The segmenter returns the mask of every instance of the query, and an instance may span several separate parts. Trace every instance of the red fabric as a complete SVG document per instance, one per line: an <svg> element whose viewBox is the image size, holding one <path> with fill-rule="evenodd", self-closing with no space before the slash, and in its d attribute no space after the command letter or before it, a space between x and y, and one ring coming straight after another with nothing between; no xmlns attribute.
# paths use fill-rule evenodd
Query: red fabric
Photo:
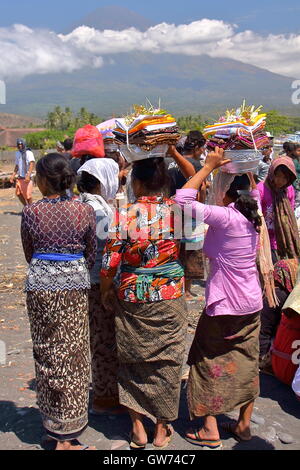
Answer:
<svg viewBox="0 0 300 470"><path fill-rule="evenodd" d="M296 340L300 340L300 315L294 318L289 318L283 314L281 320L273 346L274 351L272 353L272 367L275 375L279 380L288 385L292 384L294 378L299 365L293 364L292 357L296 350L291 347ZM275 352L286 354L290 357L288 358L279 357Z"/></svg>
<svg viewBox="0 0 300 470"><path fill-rule="evenodd" d="M85 155L90 155L96 158L103 158L105 155L104 145L103 138L98 129L94 126L90 125L86 125L78 130L75 135L74 144L72 151L73 157L80 158Z"/></svg>

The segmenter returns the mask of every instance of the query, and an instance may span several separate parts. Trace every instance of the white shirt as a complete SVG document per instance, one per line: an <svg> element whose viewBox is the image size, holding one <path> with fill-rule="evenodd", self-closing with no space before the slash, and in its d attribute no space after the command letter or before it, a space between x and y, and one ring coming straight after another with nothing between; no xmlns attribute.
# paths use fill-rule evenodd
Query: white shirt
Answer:
<svg viewBox="0 0 300 470"><path fill-rule="evenodd" d="M26 154L24 155L24 159L22 153L19 151L16 152L16 165L18 168L18 176L22 178L25 178L27 173L28 173L30 162L35 162L35 158L33 152L29 150L26 150Z"/></svg>

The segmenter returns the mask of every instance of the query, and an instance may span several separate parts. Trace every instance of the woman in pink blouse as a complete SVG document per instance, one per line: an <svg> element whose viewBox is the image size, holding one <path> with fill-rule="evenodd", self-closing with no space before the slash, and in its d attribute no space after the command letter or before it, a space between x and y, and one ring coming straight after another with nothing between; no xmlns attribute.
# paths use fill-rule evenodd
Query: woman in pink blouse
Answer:
<svg viewBox="0 0 300 470"><path fill-rule="evenodd" d="M207 283L206 294L206 307L200 319L188 361L191 367L188 385L188 402L191 419L204 416L204 425L202 429L187 433L188 440L200 446L218 449L222 447L216 417L240 407L240 416L237 423L226 423L225 428L241 440L251 440L250 422L255 400L259 394L259 370L258 365L259 349L258 342L260 326L260 311L262 307L262 292L256 265L256 255L261 221L256 200L259 196L253 177L251 179L253 191L247 195L250 188L249 178L245 175L235 179L224 199L224 207L208 206L195 201L198 189L211 172L228 162L223 159L224 151L217 148L215 152L210 153L203 168L182 189L177 191L175 200L181 207L192 206L193 217L200 222L209 225L203 251L210 260L210 272Z"/></svg>

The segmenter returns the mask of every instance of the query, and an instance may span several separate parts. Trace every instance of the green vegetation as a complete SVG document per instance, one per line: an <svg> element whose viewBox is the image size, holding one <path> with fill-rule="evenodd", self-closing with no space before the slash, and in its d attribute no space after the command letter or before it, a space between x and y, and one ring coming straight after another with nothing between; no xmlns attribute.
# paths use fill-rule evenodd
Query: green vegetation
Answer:
<svg viewBox="0 0 300 470"><path fill-rule="evenodd" d="M27 140L26 141L27 146L32 149L39 149L43 150L54 149L56 148L57 141L62 141L69 137L74 137L74 131L70 132L66 132L58 130L47 130L45 131L27 134L23 137Z"/></svg>
<svg viewBox="0 0 300 470"><path fill-rule="evenodd" d="M275 136L279 136L283 134L293 133L296 131L300 131L300 117L287 116L280 114L277 110L267 111L267 125L266 130L270 132ZM204 119L201 115L197 116L189 116L181 117L177 118L177 122L181 130L186 133L192 130L197 130L202 131L205 126L212 123L218 119L217 115L211 120Z"/></svg>
<svg viewBox="0 0 300 470"><path fill-rule="evenodd" d="M183 133L187 133L193 130L197 130L202 131L205 126L209 124L209 121L205 120L204 119L201 115L188 115L190 116L186 116L177 118L177 123L181 131L185 132Z"/></svg>
<svg viewBox="0 0 300 470"><path fill-rule="evenodd" d="M62 141L68 137L73 138L77 129L87 124L97 125L106 119L98 117L84 108L83 108L76 114L69 108L62 109L58 105L52 112L48 113L46 124L48 130L41 132L25 135L28 146L33 149L42 149L46 150L50 148L55 148L57 141ZM268 117L266 130L277 136L284 134L293 133L300 130L300 117L296 117L284 115L275 110L267 111ZM202 131L205 126L214 122L218 119L217 115L208 119L208 116L196 115L189 115L187 116L177 117L177 122L180 129L183 133L187 133L192 130L197 130Z"/></svg>
<svg viewBox="0 0 300 470"><path fill-rule="evenodd" d="M296 131L300 131L300 117L294 117L290 116L282 115L276 110L272 110L267 113L268 114L267 123L267 130L275 136L279 136L285 134L293 133Z"/></svg>
<svg viewBox="0 0 300 470"><path fill-rule="evenodd" d="M69 107L66 107L64 111L60 106L56 106L53 111L48 113L46 121L46 127L50 129L60 130L65 131L72 129L77 129L87 124L97 125L103 120L94 114L89 112L86 108L81 108L79 113L75 114Z"/></svg>
<svg viewBox="0 0 300 470"><path fill-rule="evenodd" d="M63 110L60 106L56 106L53 111L48 113L45 125L48 130L31 134L27 134L25 137L28 147L35 149L42 149L46 150L52 148L56 148L57 141L63 141L68 137L73 138L77 129L87 124L98 125L102 120L102 119L84 108L80 109L79 113L75 114L71 109L67 107Z"/></svg>

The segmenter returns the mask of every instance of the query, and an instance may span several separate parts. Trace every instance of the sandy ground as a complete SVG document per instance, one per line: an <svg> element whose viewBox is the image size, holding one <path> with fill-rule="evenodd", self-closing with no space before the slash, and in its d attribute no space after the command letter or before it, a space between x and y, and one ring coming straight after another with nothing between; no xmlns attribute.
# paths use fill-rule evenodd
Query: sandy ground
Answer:
<svg viewBox="0 0 300 470"><path fill-rule="evenodd" d="M22 208L14 196L14 190L0 190L0 340L6 344L6 363L0 367L1 386L0 391L0 450L42 450L41 442L44 434L38 408L36 404L34 364L32 356L32 346L23 290L23 286L27 266L23 255L19 233ZM253 440L247 443L239 443L226 433L221 432L225 450L300 450L300 404L290 388L280 383L273 377L261 375L261 394L255 405L255 414L253 418ZM83 443L94 445L100 450L127 450L130 428L130 421L127 415L121 417L107 416L94 417L90 415L89 427L81 439ZM191 425L186 404L186 388L183 382L180 409L180 418L174 423L175 435L169 447L170 450L184 450L196 451L200 449L184 441L184 433ZM190 302L189 307L189 319L190 327L187 342L187 351L191 342L196 324L203 306L196 302ZM235 418L238 413L234 412L229 415L220 417L220 421ZM203 293L203 286L195 284L194 291L199 294ZM40 197L37 189L34 195L36 199ZM148 420L149 427L153 428L153 422ZM284 444L282 440L289 441L289 444ZM153 447L149 444L149 450Z"/></svg>

